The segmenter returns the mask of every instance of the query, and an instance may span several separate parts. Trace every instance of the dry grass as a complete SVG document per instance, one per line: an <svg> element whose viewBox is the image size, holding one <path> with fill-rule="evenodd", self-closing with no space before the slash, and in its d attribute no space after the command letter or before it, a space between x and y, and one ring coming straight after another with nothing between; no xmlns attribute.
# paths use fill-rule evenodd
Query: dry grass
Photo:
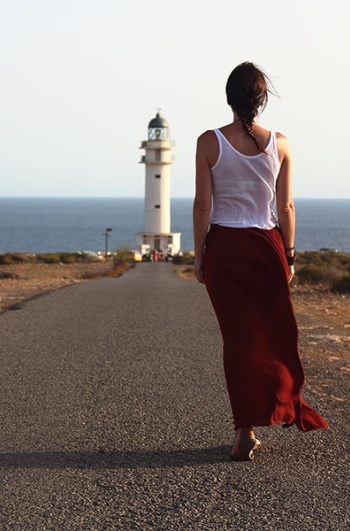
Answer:
<svg viewBox="0 0 350 531"><path fill-rule="evenodd" d="M0 266L0 312L25 300L45 292L51 291L68 285L92 279L100 278L106 276L119 276L128 268L127 264L122 265L115 267L112 261L90 263L75 263L69 264L55 263L51 264L30 262L26 263L20 263Z"/></svg>

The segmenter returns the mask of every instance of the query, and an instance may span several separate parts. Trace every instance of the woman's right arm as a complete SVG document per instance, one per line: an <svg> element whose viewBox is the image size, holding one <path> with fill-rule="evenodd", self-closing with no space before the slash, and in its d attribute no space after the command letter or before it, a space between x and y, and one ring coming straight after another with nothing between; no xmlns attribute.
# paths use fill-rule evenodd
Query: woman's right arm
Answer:
<svg viewBox="0 0 350 531"><path fill-rule="evenodd" d="M295 220L295 212L294 203L292 195L292 159L290 146L288 140L284 135L277 133L277 148L281 166L276 185L276 204L279 226L284 244L285 249L294 249L292 250L286 250L286 256L294 256ZM291 281L295 273L294 265L289 266L289 282Z"/></svg>
<svg viewBox="0 0 350 531"><path fill-rule="evenodd" d="M201 283L205 283L203 268L203 256L210 217L212 194L212 179L210 165L208 158L208 154L212 147L212 136L214 133L208 131L199 137L197 142L196 159L196 190L193 208L193 224L195 251L195 264L194 269L197 280Z"/></svg>

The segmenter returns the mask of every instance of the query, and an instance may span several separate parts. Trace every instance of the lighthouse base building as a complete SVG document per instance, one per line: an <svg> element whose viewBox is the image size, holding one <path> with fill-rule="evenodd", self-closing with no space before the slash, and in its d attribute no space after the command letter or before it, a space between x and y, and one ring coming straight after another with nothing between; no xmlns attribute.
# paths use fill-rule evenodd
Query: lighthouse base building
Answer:
<svg viewBox="0 0 350 531"><path fill-rule="evenodd" d="M162 233L142 232L140 233L136 233L136 246L140 251L141 255L149 254L153 251L160 252L165 256L170 254L171 256L178 254L181 248L181 233Z"/></svg>
<svg viewBox="0 0 350 531"><path fill-rule="evenodd" d="M136 245L142 255L151 253L155 251L164 255L175 255L181 250L181 233L171 232L170 211L170 167L175 162L171 152L175 147L175 143L170 141L168 137L168 122L158 114L148 124L148 141L142 141L140 148L146 150L140 162L145 164L145 194L144 217L144 230L136 234Z"/></svg>

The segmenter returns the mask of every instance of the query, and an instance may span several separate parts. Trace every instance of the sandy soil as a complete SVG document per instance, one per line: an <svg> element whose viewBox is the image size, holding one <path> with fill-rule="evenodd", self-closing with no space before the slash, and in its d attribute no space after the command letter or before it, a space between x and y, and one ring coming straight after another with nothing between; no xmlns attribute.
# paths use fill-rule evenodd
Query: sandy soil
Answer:
<svg viewBox="0 0 350 531"><path fill-rule="evenodd" d="M350 372L350 358L349 354L350 346L350 295L344 295L334 294L325 289L319 288L310 288L303 286L297 286L292 289L292 297L299 328L300 336L300 346L301 352L307 353L307 357L313 359L318 359L321 357L331 362L340 362L339 370Z"/></svg>
<svg viewBox="0 0 350 531"><path fill-rule="evenodd" d="M75 283L85 281L89 279L104 275L110 272L112 267L110 263L103 262L99 263L75 264L38 264L30 263L24 264L0 265L0 313L26 300L46 292L50 291ZM12 278L2 278L7 276L12 276Z"/></svg>
<svg viewBox="0 0 350 531"><path fill-rule="evenodd" d="M341 369L350 372L350 295L341 295L333 294L323 287L315 287L294 285L292 289L292 297L300 332L300 343L301 351L307 352L307 356L311 358L318 358L321 354L330 361L345 362ZM45 292L54 290L70 284L84 281L108 274L119 274L111 271L111 263L102 262L87 264L51 264L18 264L0 266L0 313L10 308L14 308L23 301ZM177 270L181 275L194 282L193 275L186 273L186 267L180 265ZM11 274L14 278L1 278Z"/></svg>
<svg viewBox="0 0 350 531"><path fill-rule="evenodd" d="M301 353L311 359L321 359L336 363L341 365L340 370L350 373L350 295L333 294L323 286L315 286L299 285L295 283L291 289L294 308L300 333L300 347ZM191 269L186 266L179 266L180 274L183 278L194 278Z"/></svg>

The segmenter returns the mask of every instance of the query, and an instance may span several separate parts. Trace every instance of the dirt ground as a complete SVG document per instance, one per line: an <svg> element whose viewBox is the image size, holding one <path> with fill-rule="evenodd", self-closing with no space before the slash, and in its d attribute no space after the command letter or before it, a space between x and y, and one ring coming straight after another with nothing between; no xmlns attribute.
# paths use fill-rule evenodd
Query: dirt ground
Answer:
<svg viewBox="0 0 350 531"><path fill-rule="evenodd" d="M292 299L300 333L299 340L301 355L309 359L336 364L340 370L350 374L350 294L345 295L332 293L324 286L298 285L297 281L291 286ZM185 266L179 266L180 275L184 278L194 278L191 269Z"/></svg>
<svg viewBox="0 0 350 531"><path fill-rule="evenodd" d="M91 278L95 278L111 270L111 264L103 262L96 263L56 264L40 264L34 263L3 265L0 266L0 313L10 308L14 308L23 301L44 293L50 291L75 283L85 281Z"/></svg>
<svg viewBox="0 0 350 531"><path fill-rule="evenodd" d="M301 351L307 353L308 359L317 358L321 355L330 362L334 361L341 362L341 370L350 372L350 295L333 294L321 286L315 287L295 284L292 288L292 297L300 332L300 343ZM4 265L0 266L0 313L9 309L14 309L24 301L37 295L63 287L73 283L81 282L107 274L111 271L111 264L103 262L100 263L80 264L35 264L31 263L23 264ZM187 269L181 266L177 267L179 273L194 282L192 274L181 273ZM10 275L14 278L2 278Z"/></svg>

